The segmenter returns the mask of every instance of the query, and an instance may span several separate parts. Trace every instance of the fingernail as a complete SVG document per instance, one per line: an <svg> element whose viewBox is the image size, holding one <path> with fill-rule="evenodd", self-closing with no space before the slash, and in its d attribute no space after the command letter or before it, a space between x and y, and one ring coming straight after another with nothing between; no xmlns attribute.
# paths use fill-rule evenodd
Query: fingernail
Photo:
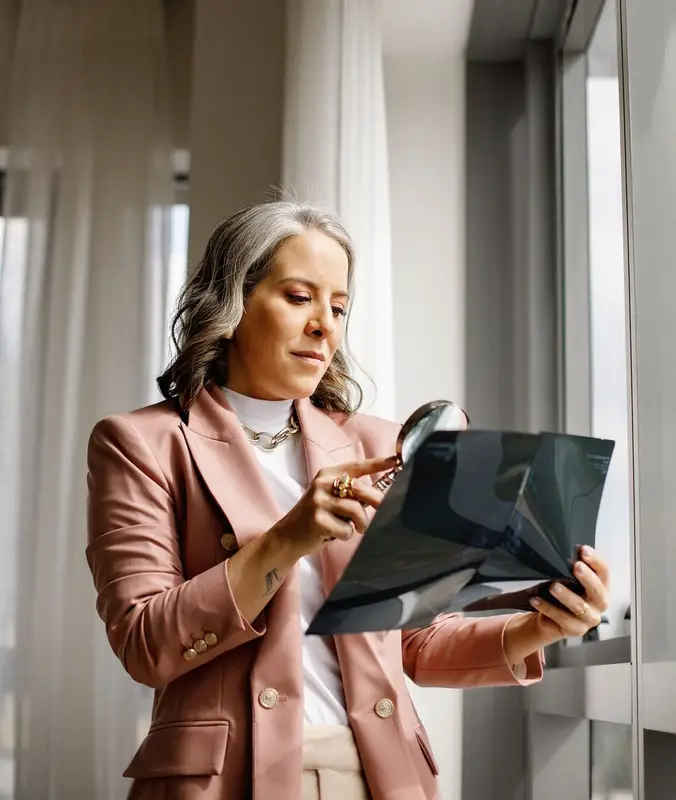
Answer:
<svg viewBox="0 0 676 800"><path fill-rule="evenodd" d="M578 574L584 574L586 568L583 562L577 562L574 567L575 572Z"/></svg>
<svg viewBox="0 0 676 800"><path fill-rule="evenodd" d="M586 545L581 548L581 554L586 557L588 557L592 555L592 548Z"/></svg>
<svg viewBox="0 0 676 800"><path fill-rule="evenodd" d="M552 589L551 589L554 594L560 594L562 590L562 586L560 584L557 583L553 584Z"/></svg>
<svg viewBox="0 0 676 800"><path fill-rule="evenodd" d="M531 605L538 607L541 605L541 601L539 597L534 597L530 598L530 600Z"/></svg>

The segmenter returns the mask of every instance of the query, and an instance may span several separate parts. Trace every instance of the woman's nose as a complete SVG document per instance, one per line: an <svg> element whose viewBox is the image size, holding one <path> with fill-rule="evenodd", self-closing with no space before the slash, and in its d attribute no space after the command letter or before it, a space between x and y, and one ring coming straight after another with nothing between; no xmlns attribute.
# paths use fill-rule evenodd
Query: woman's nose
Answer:
<svg viewBox="0 0 676 800"><path fill-rule="evenodd" d="M326 312L319 315L314 315L314 317L308 321L307 331L311 336L325 338L331 335L335 328L335 322L332 312L326 313Z"/></svg>

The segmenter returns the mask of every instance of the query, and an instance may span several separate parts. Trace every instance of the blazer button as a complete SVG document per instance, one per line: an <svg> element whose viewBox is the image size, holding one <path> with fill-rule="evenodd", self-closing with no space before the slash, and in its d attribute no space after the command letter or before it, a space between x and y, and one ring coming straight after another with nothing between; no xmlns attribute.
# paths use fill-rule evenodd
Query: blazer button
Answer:
<svg viewBox="0 0 676 800"><path fill-rule="evenodd" d="M279 699L279 693L273 688L266 688L259 693L258 699L260 704L263 708L270 709L274 708L277 704Z"/></svg>
<svg viewBox="0 0 676 800"><path fill-rule="evenodd" d="M207 642L203 639L198 639L193 643L193 647L196 652L200 654L205 652L207 649Z"/></svg>
<svg viewBox="0 0 676 800"><path fill-rule="evenodd" d="M213 632L209 632L204 636L204 640L209 647L214 647L218 642L218 638Z"/></svg>
<svg viewBox="0 0 676 800"><path fill-rule="evenodd" d="M382 698L377 701L374 707L375 712L379 717L384 719L390 717L394 712L394 703L390 699L386 698Z"/></svg>
<svg viewBox="0 0 676 800"><path fill-rule="evenodd" d="M183 656L186 661L190 661L196 658L198 654L196 650L194 648L190 648L186 650L185 650L183 654Z"/></svg>
<svg viewBox="0 0 676 800"><path fill-rule="evenodd" d="M220 543L223 548L228 551L233 551L238 549L236 536L231 533L226 533L221 536Z"/></svg>

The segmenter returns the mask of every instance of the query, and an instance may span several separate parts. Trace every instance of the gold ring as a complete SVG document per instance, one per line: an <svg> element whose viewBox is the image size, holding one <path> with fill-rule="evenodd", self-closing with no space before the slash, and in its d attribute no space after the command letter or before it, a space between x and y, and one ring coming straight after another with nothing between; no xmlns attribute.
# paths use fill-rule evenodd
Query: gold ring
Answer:
<svg viewBox="0 0 676 800"><path fill-rule="evenodd" d="M341 499L348 498L353 498L353 487L354 479L345 473L335 479L333 483L333 492L334 496Z"/></svg>
<svg viewBox="0 0 676 800"><path fill-rule="evenodd" d="M585 600L584 604L583 609L579 612L575 614L575 618L581 619L586 616L587 613L589 609L589 605Z"/></svg>

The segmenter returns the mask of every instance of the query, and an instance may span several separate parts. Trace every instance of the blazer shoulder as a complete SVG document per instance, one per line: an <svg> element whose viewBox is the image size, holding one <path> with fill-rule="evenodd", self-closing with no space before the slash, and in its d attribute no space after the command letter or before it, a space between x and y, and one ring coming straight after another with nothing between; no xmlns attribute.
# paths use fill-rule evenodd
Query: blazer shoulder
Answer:
<svg viewBox="0 0 676 800"><path fill-rule="evenodd" d="M100 438L116 440L130 435L139 436L151 446L160 442L174 432L178 433L179 429L180 418L173 404L166 400L128 412L107 416L98 421L91 432L90 440Z"/></svg>

